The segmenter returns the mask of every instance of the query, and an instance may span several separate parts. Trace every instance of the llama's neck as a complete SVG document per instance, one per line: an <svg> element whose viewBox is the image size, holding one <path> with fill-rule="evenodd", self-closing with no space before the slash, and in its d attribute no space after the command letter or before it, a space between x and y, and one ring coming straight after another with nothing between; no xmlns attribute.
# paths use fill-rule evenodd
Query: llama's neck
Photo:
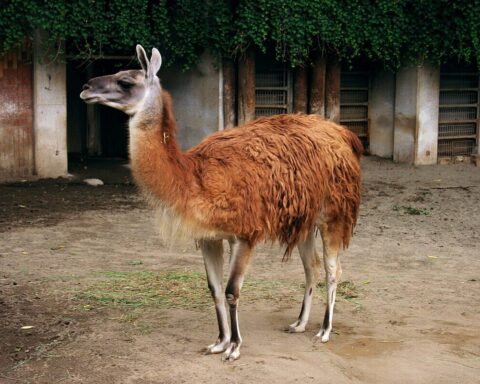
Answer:
<svg viewBox="0 0 480 384"><path fill-rule="evenodd" d="M130 121L129 125L130 135L130 153L133 176L145 192L151 195L162 204L181 210L185 207L187 193L191 183L191 174L189 161L181 151L175 137L175 123L169 94L162 91L159 85L150 88L143 105Z"/></svg>

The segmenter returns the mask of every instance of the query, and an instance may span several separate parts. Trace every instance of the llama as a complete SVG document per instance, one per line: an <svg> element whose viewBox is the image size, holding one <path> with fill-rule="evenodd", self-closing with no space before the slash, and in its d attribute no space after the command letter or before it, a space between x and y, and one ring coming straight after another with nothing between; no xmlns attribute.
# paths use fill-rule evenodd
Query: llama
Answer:
<svg viewBox="0 0 480 384"><path fill-rule="evenodd" d="M358 138L347 129L315 115L288 114L258 119L243 126L213 133L196 146L185 152L181 151L175 137L176 126L169 94L162 89L157 73L161 66L161 55L155 47L149 61L142 46L137 45L136 50L142 69L123 71L116 74L91 79L84 86L80 96L85 102L103 104L123 111L129 115L129 146L131 165L134 178L151 203L160 211L166 228L174 222L179 224L179 231L189 234L198 241L204 260L208 283L215 305L219 331L218 339L206 349L206 353L224 353L221 359L231 361L239 358L242 341L239 328L238 309L240 293L253 248L259 242L277 240L286 247L284 258L288 258L297 245L303 264L306 280L303 302L298 319L288 327L290 332L304 332L309 318L313 291L321 262L315 247L315 233L318 228L322 238L324 265L326 273L327 301L323 325L317 336L323 342L328 342L331 331L337 284L341 274L339 250L348 246L358 214L360 201L361 170L359 160L364 148ZM224 239L229 241L231 249L230 263L226 288L223 293ZM228 325L225 298L228 304L231 325Z"/></svg>

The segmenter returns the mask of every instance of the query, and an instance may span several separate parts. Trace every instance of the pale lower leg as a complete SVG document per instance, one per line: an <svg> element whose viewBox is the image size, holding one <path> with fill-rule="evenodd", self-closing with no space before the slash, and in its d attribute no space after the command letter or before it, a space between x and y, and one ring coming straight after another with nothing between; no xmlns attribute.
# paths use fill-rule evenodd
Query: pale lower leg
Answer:
<svg viewBox="0 0 480 384"><path fill-rule="evenodd" d="M316 336L321 338L321 342L326 342L329 340L332 327L334 309L336 296L337 284L341 274L341 267L338 259L339 247L339 242L324 228L321 232L324 245L324 265L326 273L327 304L323 324L321 329Z"/></svg>
<svg viewBox="0 0 480 384"><path fill-rule="evenodd" d="M224 261L223 256L223 244L222 240L202 240L200 244L207 274L208 285L214 301L219 330L219 335L217 341L206 348L206 353L220 353L225 351L230 341L230 331L228 325L227 313L224 300L223 289L223 265Z"/></svg>
<svg viewBox="0 0 480 384"><path fill-rule="evenodd" d="M315 240L314 231L312 230L304 242L299 243L298 247L300 255L304 267L306 283L305 284L305 291L302 305L298 320L289 326L289 332L295 333L304 332L309 319L313 296L313 292L316 280L318 274L317 270L320 265L320 260L315 248Z"/></svg>
<svg viewBox="0 0 480 384"><path fill-rule="evenodd" d="M241 288L242 288L244 278L251 256L252 248L246 241L239 240L234 244L231 257L231 261L228 281L225 293L229 308L231 324L231 335L230 342L222 357L223 361L232 361L236 359L240 356L240 347L242 343L238 319L238 306Z"/></svg>

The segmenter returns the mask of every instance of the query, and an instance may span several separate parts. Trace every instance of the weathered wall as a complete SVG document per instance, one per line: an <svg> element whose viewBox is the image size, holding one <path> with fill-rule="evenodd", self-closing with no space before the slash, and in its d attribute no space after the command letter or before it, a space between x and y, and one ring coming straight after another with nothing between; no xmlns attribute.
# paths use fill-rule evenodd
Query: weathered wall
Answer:
<svg viewBox="0 0 480 384"><path fill-rule="evenodd" d="M438 133L439 105L439 93L440 71L439 67L434 67L429 65L425 65L417 68L417 120L416 135L415 164L420 165L437 164Z"/></svg>
<svg viewBox="0 0 480 384"><path fill-rule="evenodd" d="M370 114L369 148L372 155L389 158L393 157L393 139L395 103L395 74L387 71L379 70L373 73L371 82L370 105Z"/></svg>
<svg viewBox="0 0 480 384"><path fill-rule="evenodd" d="M34 43L34 83L33 88L34 104L35 169L37 176L45 178L65 176L67 172L66 103L66 65L58 60L54 62L49 61L43 50L42 34L37 33Z"/></svg>
<svg viewBox="0 0 480 384"><path fill-rule="evenodd" d="M420 165L433 164L437 163L438 129L439 99L439 68L428 65L404 68L399 70L396 76L395 111L394 146L394 161Z"/></svg>
<svg viewBox="0 0 480 384"><path fill-rule="evenodd" d="M397 162L414 163L414 158L416 122L417 98L417 67L403 67L396 73L395 108L395 118L393 160Z"/></svg>
<svg viewBox="0 0 480 384"><path fill-rule="evenodd" d="M203 54L200 59L197 67L186 72L182 72L177 68L160 69L159 75L163 87L172 94L174 113L177 121L178 129L178 139L182 148L185 149L189 148L200 142L205 136L222 128L223 124L223 105L221 96L222 92L221 87L222 82L220 70L215 64L214 58L207 54Z"/></svg>
<svg viewBox="0 0 480 384"><path fill-rule="evenodd" d="M7 53L4 57L0 58L0 177L0 181L6 181L31 176L33 172L33 112L31 47L26 41L22 46Z"/></svg>

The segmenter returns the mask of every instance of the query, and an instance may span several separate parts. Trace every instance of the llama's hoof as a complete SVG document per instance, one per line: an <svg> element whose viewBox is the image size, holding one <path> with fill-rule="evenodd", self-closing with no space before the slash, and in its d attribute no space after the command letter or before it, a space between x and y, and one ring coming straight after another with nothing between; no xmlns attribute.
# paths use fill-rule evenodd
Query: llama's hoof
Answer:
<svg viewBox="0 0 480 384"><path fill-rule="evenodd" d="M208 346L206 349L205 354L216 354L224 352L227 348L229 344L229 340L228 339L226 340L217 340L217 342Z"/></svg>
<svg viewBox="0 0 480 384"><path fill-rule="evenodd" d="M298 320L297 322L293 323L294 324L289 325L286 331L289 333L301 333L305 332L305 324L299 324Z"/></svg>
<svg viewBox="0 0 480 384"><path fill-rule="evenodd" d="M324 343L328 342L329 340L331 330L328 329L326 330L323 329L319 331L315 337L318 341L319 338L321 342Z"/></svg>
<svg viewBox="0 0 480 384"><path fill-rule="evenodd" d="M223 354L222 357L222 361L225 362L231 362L239 358L240 356L240 347L237 343L231 342L226 350Z"/></svg>

